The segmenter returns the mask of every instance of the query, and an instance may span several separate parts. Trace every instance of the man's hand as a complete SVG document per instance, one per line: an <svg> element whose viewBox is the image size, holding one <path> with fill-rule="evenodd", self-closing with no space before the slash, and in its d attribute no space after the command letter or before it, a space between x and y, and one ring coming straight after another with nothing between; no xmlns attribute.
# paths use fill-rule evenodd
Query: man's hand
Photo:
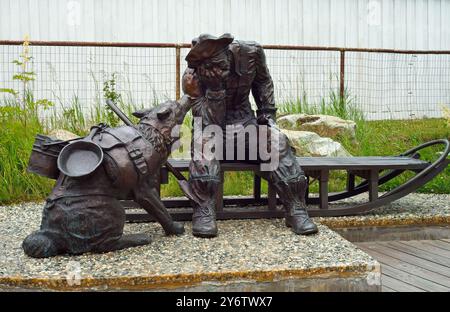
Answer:
<svg viewBox="0 0 450 312"><path fill-rule="evenodd" d="M201 91L199 79L197 75L194 71L193 69L188 68L184 73L182 79L182 89L184 94L186 94L192 98L197 98L201 96L202 91Z"/></svg>
<svg viewBox="0 0 450 312"><path fill-rule="evenodd" d="M257 117L257 123L260 125L265 125L272 126L277 125L270 114L262 114Z"/></svg>

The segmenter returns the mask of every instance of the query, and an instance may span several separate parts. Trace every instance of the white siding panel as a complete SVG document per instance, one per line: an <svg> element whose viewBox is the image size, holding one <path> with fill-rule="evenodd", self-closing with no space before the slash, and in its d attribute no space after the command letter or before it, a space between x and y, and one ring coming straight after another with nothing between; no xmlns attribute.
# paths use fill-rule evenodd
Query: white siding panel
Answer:
<svg viewBox="0 0 450 312"><path fill-rule="evenodd" d="M136 42L188 42L195 36L203 32L218 34L229 32L242 39L251 39L270 44L293 44L308 45L413 49L450 49L450 0L272 0L144 0L0 0L0 39L22 39L27 33L35 40L119 41ZM74 2L79 10L79 25L70 22L73 17Z"/></svg>
<svg viewBox="0 0 450 312"><path fill-rule="evenodd" d="M358 9L358 16L357 14L358 21L358 25L357 29L358 35L358 47L369 47L368 29L367 16L368 1L366 0L360 0L362 1L357 1L356 5Z"/></svg>
<svg viewBox="0 0 450 312"><path fill-rule="evenodd" d="M0 36L1 36L5 37L7 34L11 34L10 27L10 21L12 13L11 9L10 8L10 2L8 1L0 1Z"/></svg>
<svg viewBox="0 0 450 312"><path fill-rule="evenodd" d="M428 32L427 34L428 28L428 13L427 0L415 0L416 13L416 17L415 26L413 29L415 33L416 39L416 44L415 48L423 50L428 49Z"/></svg>
<svg viewBox="0 0 450 312"><path fill-rule="evenodd" d="M406 31L407 35L407 49L414 49L415 46L416 48L416 41L417 35L415 31L415 25L417 21L415 6L415 3L412 1L406 3L406 14L407 26Z"/></svg>
<svg viewBox="0 0 450 312"><path fill-rule="evenodd" d="M449 16L450 8L450 1L442 1L441 4L441 47L445 48L450 46L450 20Z"/></svg>
<svg viewBox="0 0 450 312"><path fill-rule="evenodd" d="M407 48L406 31L407 31L406 24L406 0L394 0L394 48L398 49Z"/></svg>
<svg viewBox="0 0 450 312"><path fill-rule="evenodd" d="M428 22L428 27L430 42L429 49L441 49L441 29L440 25L441 21L441 0L429 0L429 6L428 15L429 13Z"/></svg>
<svg viewBox="0 0 450 312"><path fill-rule="evenodd" d="M350 47L354 47L358 46L358 8L355 4L353 0L347 0L345 1L346 11L346 19L342 22L345 22L346 26L346 39L345 46Z"/></svg>
<svg viewBox="0 0 450 312"><path fill-rule="evenodd" d="M367 6L366 10L367 14L366 22L368 26L368 39L369 37L368 47L372 48L382 46L382 23L381 25L382 19L382 5L380 0L370 0L367 2Z"/></svg>
<svg viewBox="0 0 450 312"><path fill-rule="evenodd" d="M254 40L264 44L277 44L408 49L450 49L450 0L38 0L0 0L0 39L21 40L28 34L32 40L143 42L190 42L193 37L205 32L218 35L228 31L240 40ZM409 117L408 112L412 110L431 117L439 113L437 105L450 103L450 56L439 56L348 53L346 57L346 84L351 94L364 103L366 111L377 117ZM43 96L50 96L58 79L64 83L62 87L88 100L93 95L86 67L91 66L101 82L103 73L119 72L121 81L131 73L136 82L127 86L129 95L147 99L142 93L160 92L166 97L174 97L174 49L153 49L49 48L33 47L35 53L43 52L35 70L40 73ZM267 51L267 58L277 90L277 101L301 97L304 90L312 102L327 96L327 91L338 88L339 54L334 52ZM16 69L9 61L17 57L18 48L11 47L3 49L0 83L12 83L8 74ZM181 52L184 59L187 48ZM87 65L86 59L93 61Z"/></svg>
<svg viewBox="0 0 450 312"><path fill-rule="evenodd" d="M92 40L92 41L96 40L95 35L95 15L97 14L94 10L94 2L90 0L85 0L83 5L81 9L82 15L86 17L85 22L86 28L83 28L83 32L82 33L78 33L78 39L85 34L87 34L87 39L85 40Z"/></svg>
<svg viewBox="0 0 450 312"><path fill-rule="evenodd" d="M332 4L329 0L323 1L318 1L318 30L317 32L318 42L330 42L330 45L334 45L335 37L331 38L329 37L333 35L330 31L330 27L335 27L339 20L339 16L338 18L336 12L334 12L334 8ZM330 23L326 22L330 20Z"/></svg>
<svg viewBox="0 0 450 312"><path fill-rule="evenodd" d="M303 28L304 40L303 45L318 45L318 38L317 34L318 28L318 17L317 19L318 11L318 1L314 0L303 0L303 17L304 15L303 24Z"/></svg>
<svg viewBox="0 0 450 312"><path fill-rule="evenodd" d="M22 0L0 0L0 39L20 40L28 33L33 40L58 40L148 42L188 42L195 36L203 32L218 34L231 31L238 38L255 40L270 44L291 44L308 45L413 49L450 49L450 0L177 0ZM79 10L79 24L73 25L74 3Z"/></svg>
<svg viewBox="0 0 450 312"><path fill-rule="evenodd" d="M301 22L301 16L299 16L298 11L299 1L295 0L289 0L288 3L288 30L289 28L288 35L288 40L289 44L298 44L298 35L299 31L298 29ZM289 31L291 30L296 30L294 31ZM259 10L261 10L260 8L259 6ZM261 14L258 15L261 16Z"/></svg>
<svg viewBox="0 0 450 312"><path fill-rule="evenodd" d="M391 49L394 48L394 38L393 33L394 29L393 24L394 18L394 0L385 0L381 2L382 8L382 26L381 24L382 30L382 41L381 45L382 47Z"/></svg>

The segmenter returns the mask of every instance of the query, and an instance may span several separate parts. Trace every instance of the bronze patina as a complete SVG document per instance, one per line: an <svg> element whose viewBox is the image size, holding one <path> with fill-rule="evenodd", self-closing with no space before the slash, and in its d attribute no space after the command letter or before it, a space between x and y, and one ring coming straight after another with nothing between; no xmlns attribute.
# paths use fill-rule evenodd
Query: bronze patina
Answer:
<svg viewBox="0 0 450 312"><path fill-rule="evenodd" d="M159 197L159 169L165 164L176 176L182 189L193 205L193 235L201 237L213 237L217 235L215 194L221 181L219 177L222 159L207 157L200 151L200 158L193 157L189 165L190 176L188 182L166 162L172 145L177 138L172 133L175 126L181 124L187 112L191 109L194 117L202 121L200 146L204 147L210 138L203 133L208 126L214 125L223 130L229 125L254 126L258 134L266 128L265 144L274 145L279 161L273 171L262 170L257 173L273 184L284 206L286 224L297 234L312 234L319 231L307 214L305 201L307 182L305 175L298 163L287 137L276 127L273 83L266 64L264 50L255 42L236 41L229 33L218 37L204 34L193 40L191 49L186 58L189 67L183 75L183 89L185 94L180 101L168 101L154 108L135 112L140 121L135 127L111 102L111 107L127 125L114 128L101 124L93 127L86 138L75 140L71 143L58 141L41 143L47 138L39 136L29 166L31 171L54 178L58 175L56 184L45 204L40 230L29 235L23 242L23 248L26 254L33 257L48 257L60 254L79 254L89 252L106 252L150 243L150 237L143 234L123 235L125 213L119 199L132 198L159 222L167 235L184 233L183 224L174 222ZM226 159L225 161L243 161L263 163L263 159L250 157L250 140L262 145L261 138L257 137L246 136L243 143L245 151L244 159ZM252 109L249 98L250 90L257 105L256 115ZM195 152L194 147L198 142L198 135L194 130L192 156ZM51 152L46 152L50 145L55 145ZM277 134L278 140L272 141L273 134Z"/></svg>
<svg viewBox="0 0 450 312"><path fill-rule="evenodd" d="M89 136L65 145L58 141L52 142L62 147L57 160L60 173L53 189L45 204L40 229L26 237L22 246L27 255L38 258L54 256L60 254L80 254L88 252L106 252L150 243L151 238L144 234L134 234L122 235L125 221L125 211L119 200L131 197L160 223L167 235L174 235L185 233L182 223L174 222L159 197L159 181L158 176L161 166L167 161L172 145L177 138L173 136L172 129L177 125L181 124L192 103L185 96L179 101L168 101L152 109L142 110L133 114L141 120L136 126L128 125L114 128L101 124L92 128ZM33 159L40 159L35 155L31 158L30 166L34 171L52 178L55 176L55 156L57 152L53 151L46 161L33 166ZM48 147L37 149L41 152ZM38 148L45 145L38 143Z"/></svg>
<svg viewBox="0 0 450 312"><path fill-rule="evenodd" d="M234 40L229 33L216 38L208 34L203 34L193 40L191 49L186 57L188 67L183 76L183 90L193 100L192 109L193 116L201 119L203 129L211 125L217 125L225 130L226 126L231 125L253 126L260 131L261 126L268 126L269 132L276 132L279 139L276 147L279 152L279 165L273 171L262 171L257 173L273 184L284 206L286 223L296 234L312 234L318 231L317 227L308 216L305 203L305 193L307 185L305 174L298 163L287 137L275 127L275 115L276 111L273 82L268 69L263 48L256 42ZM194 211L192 219L193 223L193 235L201 237L215 237L218 232L216 221L216 199L214 195L218 191L221 159L206 157L191 160L189 171L190 173L189 183ZM249 158L249 142L258 138L245 136L245 161L261 161ZM257 107L255 116L249 98L251 91Z"/></svg>

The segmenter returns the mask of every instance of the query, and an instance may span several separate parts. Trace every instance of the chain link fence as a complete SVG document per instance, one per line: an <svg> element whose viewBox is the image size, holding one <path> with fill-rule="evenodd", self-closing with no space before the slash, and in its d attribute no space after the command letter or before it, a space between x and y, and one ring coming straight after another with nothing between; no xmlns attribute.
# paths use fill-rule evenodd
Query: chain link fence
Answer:
<svg viewBox="0 0 450 312"><path fill-rule="evenodd" d="M361 111L368 120L438 117L442 116L442 106L450 105L450 51L400 51L376 49L354 49L290 46L264 46L268 65L274 82L276 101L281 110L289 106L291 110L303 111L308 109L319 112L330 105L336 105L336 101ZM34 79L28 82L35 98L53 101L52 112L43 112L43 118L57 110L63 110L77 104L87 116L96 107L103 107L105 82L111 86L111 82L124 103L135 108L152 106L161 101L180 97L181 77L187 65L184 59L189 50L188 44L103 43L73 42L30 42L30 60L27 70L34 73ZM23 82L13 78L23 69L13 60L19 60L23 49L21 41L0 41L0 90L21 90ZM0 96L0 106L9 95L4 92Z"/></svg>

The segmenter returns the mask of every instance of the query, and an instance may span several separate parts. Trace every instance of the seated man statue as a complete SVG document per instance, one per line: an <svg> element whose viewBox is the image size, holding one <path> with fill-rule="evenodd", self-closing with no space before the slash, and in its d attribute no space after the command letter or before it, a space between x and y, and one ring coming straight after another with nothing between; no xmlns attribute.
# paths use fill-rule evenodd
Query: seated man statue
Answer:
<svg viewBox="0 0 450 312"><path fill-rule="evenodd" d="M307 180L297 160L287 137L275 127L275 113L274 86L266 64L265 55L261 46L254 42L236 41L229 33L219 37L203 34L193 40L191 49L186 57L188 67L183 76L183 89L193 102L192 110L194 119L200 118L202 129L210 125L217 125L225 132L229 125L254 126L259 132L263 125L278 134L278 166L270 171L260 171L258 174L273 184L284 206L286 224L297 234L313 234L319 231L306 212L305 195ZM204 154L191 160L189 170L190 174L189 186L193 204L193 235L200 237L213 237L217 235L215 195L220 183L220 159L216 157L206 157ZM249 160L249 142L253 143L259 138L245 136L245 160ZM249 100L250 89L257 106L256 117ZM194 129L191 153L194 157L194 147L199 141ZM209 138L202 137L199 144L204 147ZM200 148L200 155L205 151ZM261 162L259 158L255 162Z"/></svg>

